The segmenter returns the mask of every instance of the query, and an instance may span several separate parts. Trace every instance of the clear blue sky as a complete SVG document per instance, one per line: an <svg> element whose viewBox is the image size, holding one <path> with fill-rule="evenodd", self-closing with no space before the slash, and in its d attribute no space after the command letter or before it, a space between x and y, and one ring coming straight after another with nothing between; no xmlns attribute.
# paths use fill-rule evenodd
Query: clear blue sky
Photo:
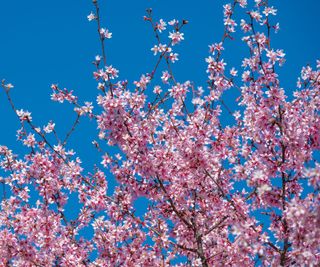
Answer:
<svg viewBox="0 0 320 267"><path fill-rule="evenodd" d="M93 66L91 62L96 54L100 52L95 22L87 22L86 16L94 9L91 0L61 0L49 1L39 0L27 1L23 0L11 1L0 0L0 11L1 38L0 45L0 78L12 83L16 86L12 91L12 96L18 108L27 109L33 113L34 122L39 125L43 125L52 118L57 124L58 132L65 133L72 123L73 114L71 106L54 103L50 100L50 85L57 82L62 87L75 90L81 101L95 101L97 93L96 83L92 76ZM143 21L146 8L152 7L155 18L172 19L186 19L190 22L185 28L185 41L176 48L181 58L173 67L179 81L192 80L198 85L205 85L206 78L204 58L208 56L208 45L221 39L223 30L222 19L222 4L227 1L209 0L194 1L170 0L100 0L103 25L110 29L114 37L107 41L108 62L120 70L120 79L128 79L130 83L138 79L142 73L150 72L156 60L150 50L155 40L149 24ZM295 88L296 79L302 66L308 63L313 64L320 58L320 44L319 20L320 0L288 0L286 1L270 1L278 10L277 18L280 23L280 32L273 37L273 47L285 49L287 61L281 71L281 84L290 94ZM93 164L100 161L91 144L96 126L94 122L90 124L87 120L80 125L79 131L72 137L70 145L76 150L90 172ZM0 113L1 119L0 144L8 145L17 153L21 152L22 146L16 142L16 130L20 126L5 97L5 93L0 91ZM230 60L237 67L241 56L248 50L238 39L236 45L228 44L225 53L226 61Z"/></svg>

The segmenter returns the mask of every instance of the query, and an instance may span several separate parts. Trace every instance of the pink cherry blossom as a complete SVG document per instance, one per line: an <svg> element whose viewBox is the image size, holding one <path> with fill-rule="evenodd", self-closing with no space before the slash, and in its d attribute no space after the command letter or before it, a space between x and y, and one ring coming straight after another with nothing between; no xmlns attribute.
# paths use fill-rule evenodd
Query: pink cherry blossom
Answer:
<svg viewBox="0 0 320 267"><path fill-rule="evenodd" d="M50 133L54 130L55 124L56 123L50 122L42 129L47 133Z"/></svg>
<svg viewBox="0 0 320 267"><path fill-rule="evenodd" d="M68 102L76 113L76 119L61 133L52 120L41 128L32 119L31 112L17 108L11 94L12 84L2 81L2 86L20 125L16 136L24 148L16 155L16 147L0 146L0 181L1 185L0 220L0 266L202 266L319 266L320 214L320 167L317 154L320 148L320 97L320 60L302 67L294 93L284 87L279 70L285 61L285 52L272 46L270 30L278 30L280 25L271 16L276 16L277 10L262 0L236 0L223 6L223 33L218 42L209 45L209 54L203 61L206 66L204 85L188 79L181 81L181 75L177 75L171 65L179 59L172 47L185 39L181 29L187 22L156 20L150 8L144 20L151 24L156 43L151 50L156 55L154 68L135 81L122 80L117 69L107 61L104 39L109 39L113 35L101 26L98 1L94 0L95 14L91 12L87 19L97 21L102 56L96 56L93 62L93 74L98 88L96 102L88 101L80 102L73 91L53 84L51 99L59 103ZM98 132L90 141L93 151L80 157L72 148L77 142L70 142L79 124L87 116ZM247 47L247 53L241 55L240 66L230 67L224 53L226 42L238 42ZM169 38L160 34L168 25L172 26ZM100 158L91 169L86 162L95 157ZM140 200L148 202L145 210L136 207ZM238 21L242 30L233 35ZM236 101L235 105L229 106L230 101ZM109 183L113 177L117 183Z"/></svg>
<svg viewBox="0 0 320 267"><path fill-rule="evenodd" d="M112 38L112 33L108 31L110 30L103 28L100 29L100 34L103 38L110 39Z"/></svg>
<svg viewBox="0 0 320 267"><path fill-rule="evenodd" d="M164 71L163 73L162 71L162 77L161 75L162 82L166 84L166 82L167 84L171 76L168 71Z"/></svg>
<svg viewBox="0 0 320 267"><path fill-rule="evenodd" d="M91 21L96 19L96 17L94 13L92 11L87 17L88 20Z"/></svg>
<svg viewBox="0 0 320 267"><path fill-rule="evenodd" d="M16 112L21 121L28 120L28 121L32 121L31 113L27 111L25 111L21 109L22 110L17 110Z"/></svg>
<svg viewBox="0 0 320 267"><path fill-rule="evenodd" d="M161 33L162 31L166 30L167 23L162 19L160 19L159 23L156 24L156 26L157 30Z"/></svg>
<svg viewBox="0 0 320 267"><path fill-rule="evenodd" d="M170 32L169 37L172 41L172 45L175 45L179 43L183 40L184 40L184 33L178 32Z"/></svg>
<svg viewBox="0 0 320 267"><path fill-rule="evenodd" d="M176 53L170 53L169 56L170 61L173 63L176 63L174 62L178 61L178 54Z"/></svg>

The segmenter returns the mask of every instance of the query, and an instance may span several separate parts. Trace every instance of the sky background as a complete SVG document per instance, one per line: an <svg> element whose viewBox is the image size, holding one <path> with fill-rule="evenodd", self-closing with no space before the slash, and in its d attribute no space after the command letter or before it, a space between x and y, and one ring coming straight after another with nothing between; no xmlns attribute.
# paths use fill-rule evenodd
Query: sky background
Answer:
<svg viewBox="0 0 320 267"><path fill-rule="evenodd" d="M0 27L1 31L0 52L0 79L4 79L14 84L12 95L17 108L29 110L32 114L34 123L42 127L51 119L56 122L57 132L63 134L69 130L75 117L71 105L54 103L50 99L50 84L57 83L62 87L74 90L80 101L95 101L97 95L96 82L93 78L94 67L91 63L95 55L100 53L100 49L95 22L88 22L87 15L94 10L91 0L67 0L44 1L37 0L29 1L21 0L11 1L0 0ZM222 3L227 1L209 0L194 1L190 0L138 0L134 1L124 0L100 0L102 24L113 32L113 38L106 41L106 50L108 62L120 70L120 79L126 79L131 83L139 79L140 75L151 71L157 59L149 49L156 43L150 25L143 20L146 8L152 7L154 18L168 21L174 18L188 20L189 24L184 27L185 41L175 49L180 55L179 60L173 67L177 80L182 82L188 80L194 81L197 86L205 86L207 77L205 59L208 55L208 45L221 39L223 31ZM270 1L278 10L277 20L280 24L280 32L272 37L272 47L285 50L287 62L279 72L281 84L290 96L295 89L296 81L302 67L307 64L315 65L315 59L320 59L320 45L319 20L320 0L288 0L286 1ZM83 161L87 171L91 171L94 164L101 161L91 143L96 137L96 122L86 119L81 122L79 129L71 138L69 147L74 149ZM5 93L0 90L0 112L1 120L0 145L7 145L17 154L22 153L22 145L16 141L16 134L19 124L6 99ZM236 40L227 43L224 57L230 69L232 66L239 67L242 58L248 56L245 44L237 37ZM232 110L237 107L231 105ZM111 188L113 183L110 177Z"/></svg>

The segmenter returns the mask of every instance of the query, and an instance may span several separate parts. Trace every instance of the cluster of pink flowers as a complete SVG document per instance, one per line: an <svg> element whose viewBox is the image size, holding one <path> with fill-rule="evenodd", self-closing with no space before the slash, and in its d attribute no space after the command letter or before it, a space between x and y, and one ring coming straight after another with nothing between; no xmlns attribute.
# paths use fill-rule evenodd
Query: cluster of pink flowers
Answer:
<svg viewBox="0 0 320 267"><path fill-rule="evenodd" d="M253 6L245 0L236 0L223 6L224 22L223 40L209 46L210 55L206 58L208 79L206 88L195 85L192 81L178 82L171 67L178 55L171 48L185 39L181 29L188 21L154 21L151 9L143 19L151 25L157 41L152 50L158 58L152 71L131 84L124 80L118 80L118 70L107 64L103 40L111 37L111 33L100 26L98 2L94 0L96 11L88 16L88 21L97 21L99 36L102 46L102 56L97 56L93 62L96 68L93 74L98 83L99 92L96 107L90 102L80 104L72 91L52 85L54 101L71 103L78 116L65 138L60 139L55 132L55 123L51 121L44 127L38 127L33 124L30 112L16 109L10 97L10 89L14 86L3 83L3 87L21 123L18 138L29 152L22 156L15 155L9 148L0 145L0 160L2 191L0 210L0 266L203 266L318 266L320 262L320 166L315 155L320 148L320 60L314 68L308 65L302 69L296 91L290 99L280 86L277 71L286 60L283 50L271 48L270 42L271 30L278 31L279 25L270 18L278 11L264 0L255 0ZM101 155L101 164L88 173L82 168L82 163L73 150L68 148L68 140L83 116L87 116L97 123L99 134L93 144ZM225 42L232 39L238 23L242 32L244 44L248 46L250 53L243 59L241 69L230 68L222 57L225 50ZM75 220L68 220L66 205L72 201L72 195L76 195L81 208ZM235 90L239 110L232 111L221 98L226 90ZM148 209L141 214L133 207L138 198L148 199ZM109 175L113 175L118 183L113 192L108 191ZM173 28L165 45L160 35L168 26ZM223 126L221 115L230 116L236 120L232 125ZM80 233L89 229L94 232L91 238L86 238ZM106 151L105 147L116 147L118 152ZM56 143L51 141L50 135L55 136ZM244 16L235 16L236 12Z"/></svg>
<svg viewBox="0 0 320 267"><path fill-rule="evenodd" d="M71 91L65 88L64 89L60 89L57 84L53 84L52 83L51 88L53 91L52 96L51 94L51 98L54 102L55 101L62 103L65 101L68 101L69 103L73 103L77 101L77 97L73 95L73 91L71 89Z"/></svg>

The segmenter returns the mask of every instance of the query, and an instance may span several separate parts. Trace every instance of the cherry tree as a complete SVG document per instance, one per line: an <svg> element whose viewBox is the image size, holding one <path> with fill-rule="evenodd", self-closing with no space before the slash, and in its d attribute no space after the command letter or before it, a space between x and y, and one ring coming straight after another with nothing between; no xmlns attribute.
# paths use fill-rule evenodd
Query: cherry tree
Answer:
<svg viewBox="0 0 320 267"><path fill-rule="evenodd" d="M51 99L60 103L69 102L78 116L66 137L59 137L55 129L53 120L44 126L35 125L30 112L16 107L10 93L17 89L3 79L2 87L21 124L17 133L18 139L26 148L26 155L18 155L7 146L0 146L2 195L0 213L0 266L318 266L320 262L320 166L315 155L320 147L320 77L320 61L302 68L296 90L289 99L280 84L277 72L285 61L285 52L272 47L271 38L280 28L275 18L277 9L268 5L268 0L236 0L223 6L224 32L221 40L209 46L209 53L206 59L208 76L205 86L198 86L190 80L180 81L176 79L171 66L180 58L175 49L185 38L183 31L189 21L155 19L152 10L148 9L144 19L155 35L155 43L151 49L157 59L153 70L132 83L119 78L119 71L107 60L105 44L112 36L112 32L101 24L98 0L93 0L94 10L86 18L92 23L96 23L101 50L95 58L93 76L97 80L98 94L96 104L88 102L81 103L72 91L53 84ZM83 117L87 117L97 124L99 132L93 144L102 158L93 171L86 171L68 142ZM225 43L235 41L233 37L236 30L242 34L242 41L248 50L239 69L229 67L223 58ZM65 206L75 192L81 209L76 219L68 221ZM238 110L233 110L222 100L225 90L234 90L238 96L236 103ZM139 216L134 207L134 200L141 197L148 199L148 210ZM111 172L118 183L112 194L108 193L108 181ZM92 238L85 238L80 232L90 227L94 233ZM222 122L222 116L232 116L235 122L225 126Z"/></svg>

